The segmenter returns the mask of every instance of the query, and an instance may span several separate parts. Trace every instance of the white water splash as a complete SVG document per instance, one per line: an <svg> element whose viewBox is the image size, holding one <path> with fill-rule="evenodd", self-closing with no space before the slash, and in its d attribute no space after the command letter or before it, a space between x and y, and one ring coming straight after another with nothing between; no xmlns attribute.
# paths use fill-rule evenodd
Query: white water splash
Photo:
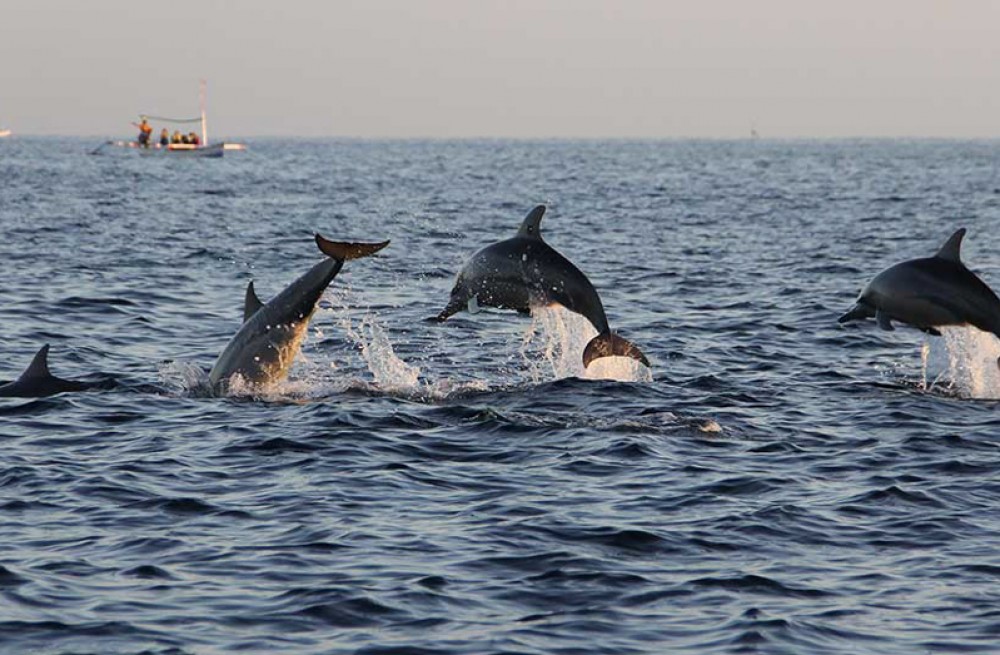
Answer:
<svg viewBox="0 0 1000 655"><path fill-rule="evenodd" d="M289 379L266 385L253 385L235 377L227 384L227 396L253 398L272 402L313 400L354 389L433 401L464 393L486 392L499 386L518 386L524 382L513 379L496 381L447 378L427 379L427 372L406 362L396 354L388 332L375 313L355 307L349 288L325 295L327 307L320 309L296 359ZM584 370L581 356L587 344L598 333L584 317L558 306L535 311L530 325L522 338L521 354L530 382L536 384L568 377L648 382L652 380L651 371L637 361L622 357L599 358ZM161 367L160 376L166 386L184 395L210 394L207 372L188 362L172 362ZM344 348L334 353L316 353L309 348L311 342L323 340L332 327L358 348Z"/></svg>
<svg viewBox="0 0 1000 655"><path fill-rule="evenodd" d="M373 384L365 385L367 389L425 401L438 401L456 394L483 392L489 391L491 387L487 382L480 380L459 380L446 377L433 380L420 378L425 374L419 367L406 363L395 352L387 332L375 314L368 312L361 317L355 325L345 313L339 321L348 336L359 348L363 359L374 380Z"/></svg>
<svg viewBox="0 0 1000 655"><path fill-rule="evenodd" d="M207 394L210 390L209 376L207 371L201 367L191 362L180 360L175 360L162 363L159 367L158 372L161 384L169 391L178 395L197 394L202 393Z"/></svg>
<svg viewBox="0 0 1000 655"><path fill-rule="evenodd" d="M359 345L362 356L378 387L388 391L411 391L419 388L420 368L406 363L396 355L386 331L377 321L375 315L369 312L363 315L356 326L352 323L350 316L346 314L342 315L341 324L349 338Z"/></svg>
<svg viewBox="0 0 1000 655"><path fill-rule="evenodd" d="M586 318L561 306L554 306L532 310L532 322L523 335L521 352L532 380L536 384L543 381L571 377L625 381L652 382L652 371L634 359L623 357L608 357L595 360L585 370L582 360L582 355L589 341L597 335L597 331Z"/></svg>
<svg viewBox="0 0 1000 655"><path fill-rule="evenodd" d="M929 391L946 390L964 397L979 399L1000 399L1000 368L997 361L1000 356L1000 341L993 335L971 327L941 327L942 337L928 337L922 349L922 375L924 388Z"/></svg>

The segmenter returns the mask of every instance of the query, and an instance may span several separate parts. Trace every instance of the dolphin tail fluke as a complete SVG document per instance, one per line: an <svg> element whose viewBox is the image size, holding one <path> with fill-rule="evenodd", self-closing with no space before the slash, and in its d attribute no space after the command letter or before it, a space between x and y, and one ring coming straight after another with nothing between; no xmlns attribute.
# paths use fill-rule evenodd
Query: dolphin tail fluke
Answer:
<svg viewBox="0 0 1000 655"><path fill-rule="evenodd" d="M585 368L589 366L592 361L599 358L613 356L629 357L638 361L647 367L651 367L649 362L638 346L624 338L612 332L608 331L598 335L591 340L586 347L583 354L583 363Z"/></svg>
<svg viewBox="0 0 1000 655"><path fill-rule="evenodd" d="M387 241L375 243L363 243L341 242L330 241L316 233L315 238L318 246L323 253L332 258L341 261L346 261L360 258L372 255L387 246L391 241Z"/></svg>

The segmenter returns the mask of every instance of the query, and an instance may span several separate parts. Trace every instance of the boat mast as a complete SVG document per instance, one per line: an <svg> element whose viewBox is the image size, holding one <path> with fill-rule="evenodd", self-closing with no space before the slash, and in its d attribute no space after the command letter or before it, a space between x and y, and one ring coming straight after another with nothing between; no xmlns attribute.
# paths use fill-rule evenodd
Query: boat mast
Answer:
<svg viewBox="0 0 1000 655"><path fill-rule="evenodd" d="M200 98L201 122L201 128L202 146L208 146L207 131L206 106L206 80L200 80L200 88L199 92Z"/></svg>

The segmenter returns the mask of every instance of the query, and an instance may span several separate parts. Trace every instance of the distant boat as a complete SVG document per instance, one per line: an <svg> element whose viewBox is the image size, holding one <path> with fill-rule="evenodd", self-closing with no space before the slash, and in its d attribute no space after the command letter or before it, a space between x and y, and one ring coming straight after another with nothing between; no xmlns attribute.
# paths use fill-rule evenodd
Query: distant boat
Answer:
<svg viewBox="0 0 1000 655"><path fill-rule="evenodd" d="M0 129L0 138L2 138L7 137L11 135L11 130L9 129Z"/></svg>
<svg viewBox="0 0 1000 655"><path fill-rule="evenodd" d="M98 148L99 150L106 146L129 148L134 150L143 155L164 154L183 155L201 157L222 157L225 150L234 149L227 146L241 144L232 144L218 143L206 145L199 145L179 143L162 146L158 143L152 143L146 147L135 141L108 141ZM91 154L98 154L96 150Z"/></svg>
<svg viewBox="0 0 1000 655"><path fill-rule="evenodd" d="M137 140L129 141L116 140L104 142L90 154L99 154L105 146L128 148L143 154L165 154L217 158L222 157L226 150L245 150L246 146L242 144L221 142L212 144L208 142L206 103L206 83L203 79L200 83L200 116L195 118L171 118L155 116L144 114L140 115L141 120L150 120L173 124L179 124L200 123L201 135L199 144L183 143L170 143L162 146L158 140L154 140L152 134L148 144L141 144Z"/></svg>

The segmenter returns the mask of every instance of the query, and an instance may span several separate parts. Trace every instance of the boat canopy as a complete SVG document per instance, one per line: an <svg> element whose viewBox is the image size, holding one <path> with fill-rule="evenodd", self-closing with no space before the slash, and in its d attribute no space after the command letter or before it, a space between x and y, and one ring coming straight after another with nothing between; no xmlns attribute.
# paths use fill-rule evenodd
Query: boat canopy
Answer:
<svg viewBox="0 0 1000 655"><path fill-rule="evenodd" d="M175 118L156 116L149 114L140 114L140 118L171 123L201 123L201 144L208 145L207 123L206 112L206 80L201 80L199 84L199 92L200 116L193 118Z"/></svg>
<svg viewBox="0 0 1000 655"><path fill-rule="evenodd" d="M151 114L140 114L140 118L144 118L148 120L152 120L173 123L201 123L201 117L189 118L173 118L150 115Z"/></svg>

